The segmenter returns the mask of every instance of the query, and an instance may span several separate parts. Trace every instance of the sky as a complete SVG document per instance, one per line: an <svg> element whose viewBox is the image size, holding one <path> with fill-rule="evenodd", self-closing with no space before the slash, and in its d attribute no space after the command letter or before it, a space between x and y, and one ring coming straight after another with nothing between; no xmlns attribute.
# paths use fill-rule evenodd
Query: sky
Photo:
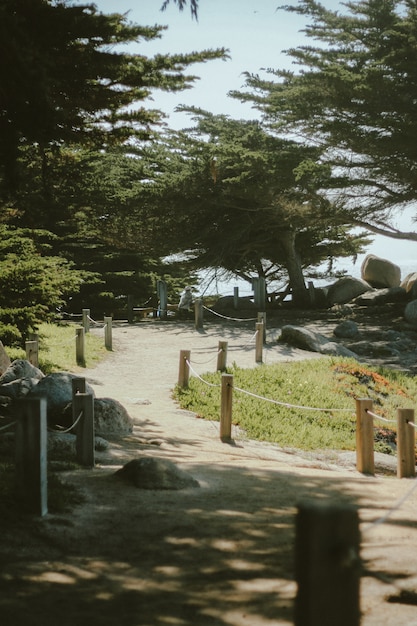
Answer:
<svg viewBox="0 0 417 626"><path fill-rule="evenodd" d="M185 71L200 76L193 88L176 94L166 94L160 91L155 92L150 106L165 111L170 126L177 129L187 127L189 120L187 115L173 112L178 105L197 106L216 114L222 113L238 119L255 119L259 114L247 104L243 104L227 95L230 90L240 90L244 84L243 72L262 73L262 68L291 69L293 61L284 51L308 42L302 32L308 22L308 18L279 9L282 4L296 5L298 0L200 0L198 20L193 19L187 6L181 13L172 0L166 11L160 11L163 0L92 0L98 9L105 13L126 13L129 21L142 25L152 26L156 24L168 26L160 39L132 45L128 49L148 56L167 53L183 53L221 47L229 49L230 61L216 60L192 66ZM417 243L393 240L385 237L376 237L368 252L398 262L414 261L417 272ZM396 226L408 230L416 230L416 225L403 216L397 220ZM328 9L344 11L343 5L337 0L320 0ZM81 0L75 2L85 4Z"/></svg>

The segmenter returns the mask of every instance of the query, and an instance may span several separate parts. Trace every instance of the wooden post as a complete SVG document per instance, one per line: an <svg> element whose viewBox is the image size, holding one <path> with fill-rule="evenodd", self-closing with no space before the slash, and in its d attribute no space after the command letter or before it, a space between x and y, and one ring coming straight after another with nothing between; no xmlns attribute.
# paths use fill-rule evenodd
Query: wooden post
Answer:
<svg viewBox="0 0 417 626"><path fill-rule="evenodd" d="M226 368L227 358L228 342L224 341L219 341L218 347L217 366L217 371L221 371L223 372Z"/></svg>
<svg viewBox="0 0 417 626"><path fill-rule="evenodd" d="M39 366L39 358L38 345L38 341L35 340L25 341L26 358L32 365L38 368Z"/></svg>
<svg viewBox="0 0 417 626"><path fill-rule="evenodd" d="M375 471L374 464L374 446L373 417L367 412L372 410L372 400L368 399L356 399L356 415L357 419L356 426L356 466L358 471L365 474L374 475Z"/></svg>
<svg viewBox="0 0 417 626"><path fill-rule="evenodd" d="M410 422L414 422L414 409L397 409L397 474L398 478L402 478L415 477L415 428L408 423Z"/></svg>
<svg viewBox="0 0 417 626"><path fill-rule="evenodd" d="M84 308L86 309L82 309L82 325L86 334L89 332L90 328L90 309Z"/></svg>
<svg viewBox="0 0 417 626"><path fill-rule="evenodd" d="M233 375L223 373L221 380L221 404L220 427L220 438L222 442L230 442L231 438L232 416L233 383Z"/></svg>
<svg viewBox="0 0 417 626"><path fill-rule="evenodd" d="M112 317L106 317L105 315L104 319L105 327L104 332L105 344L105 348L110 351L112 351Z"/></svg>
<svg viewBox="0 0 417 626"><path fill-rule="evenodd" d="M128 295L127 298L127 320L130 325L134 322L134 311L133 313L134 304L133 295Z"/></svg>
<svg viewBox="0 0 417 626"><path fill-rule="evenodd" d="M167 283L162 280L157 280L157 294L159 302L159 310L161 319L166 319L167 317L168 306L167 287Z"/></svg>
<svg viewBox="0 0 417 626"><path fill-rule="evenodd" d="M298 511L296 525L295 566L298 588L295 605L295 626L360 626L360 538L358 512L352 507L343 507L314 503L300 505Z"/></svg>
<svg viewBox="0 0 417 626"><path fill-rule="evenodd" d="M26 509L31 513L41 516L46 515L48 511L47 498L47 403L45 398L23 398L15 401L17 409L16 438L16 465L17 487Z"/></svg>
<svg viewBox="0 0 417 626"><path fill-rule="evenodd" d="M81 414L81 417L76 427L76 454L77 462L86 467L94 467L95 461L94 430L94 399L92 394L86 393L76 393L73 397L73 412L76 416L76 421Z"/></svg>
<svg viewBox="0 0 417 626"><path fill-rule="evenodd" d="M85 333L84 328L76 328L76 363L80 366L85 367Z"/></svg>
<svg viewBox="0 0 417 626"><path fill-rule="evenodd" d="M264 311L262 312L258 312L257 317L257 321L263 323L263 342L265 345L266 341L266 312Z"/></svg>
<svg viewBox="0 0 417 626"><path fill-rule="evenodd" d="M234 292L233 296L234 300L233 299L234 305L234 309L236 310L238 309L239 293L239 289L238 287L234 287Z"/></svg>
<svg viewBox="0 0 417 626"><path fill-rule="evenodd" d="M83 377L76 377L72 378L72 392L73 398L78 393L86 393L86 379Z"/></svg>
<svg viewBox="0 0 417 626"><path fill-rule="evenodd" d="M198 329L202 329L203 327L203 303L202 299L196 299L195 304L195 328Z"/></svg>
<svg viewBox="0 0 417 626"><path fill-rule="evenodd" d="M264 331L263 329L264 325L263 322L256 322L256 338L255 359L256 363L263 363L263 335Z"/></svg>
<svg viewBox="0 0 417 626"><path fill-rule="evenodd" d="M178 382L178 386L182 388L188 387L189 377L189 368L190 354L191 354L190 350L181 350L180 353L179 369Z"/></svg>

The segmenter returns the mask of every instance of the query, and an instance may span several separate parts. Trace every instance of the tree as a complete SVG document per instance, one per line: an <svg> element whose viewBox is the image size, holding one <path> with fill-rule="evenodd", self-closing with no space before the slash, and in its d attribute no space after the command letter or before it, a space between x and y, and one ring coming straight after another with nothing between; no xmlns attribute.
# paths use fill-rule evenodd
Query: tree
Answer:
<svg viewBox="0 0 417 626"><path fill-rule="evenodd" d="M0 306L1 310L0 335L3 342L8 345L22 345L30 332L35 331L40 321L51 321L58 308L65 304L65 299L79 287L81 276L73 272L71 263L64 259L50 254L51 234L44 231L12 228L0 223L0 261L2 270L0 274Z"/></svg>
<svg viewBox="0 0 417 626"><path fill-rule="evenodd" d="M311 23L304 29L308 38L317 42L286 51L300 69L296 72L271 70L272 80L251 74L247 76L247 92L231 94L243 100L252 100L274 125L277 132L293 134L301 142L323 147L323 159L332 166L334 175L329 181L332 197L339 200L336 218L341 222L361 225L374 232L398 238L417 239L417 233L400 233L390 222L390 216L417 199L417 123L415 115L415 103L417 99L417 9L415 1L385 0L364 0L344 3L347 14L327 9L314 0L300 0L297 6L285 6L284 9L311 18Z"/></svg>
<svg viewBox="0 0 417 626"><path fill-rule="evenodd" d="M211 50L186 54L158 55L153 58L118 50L117 46L162 36L163 27L145 27L128 23L125 15L99 13L94 4L73 6L65 0L28 0L18 3L14 0L2 0L0 7L0 134L0 164L3 170L4 186L10 191L16 190L19 181L18 160L20 147L27 145L36 145L44 159L44 177L46 186L48 151L64 145L81 144L104 150L115 144L127 143L133 138L149 138L151 126L161 120L161 113L139 105L157 88L174 91L190 87L196 76L183 74L189 64L226 56L225 49Z"/></svg>
<svg viewBox="0 0 417 626"><path fill-rule="evenodd" d="M332 204L316 192L327 175L327 169L316 162L317 150L293 141L280 139L266 132L258 121L233 120L228 117L191 109L197 123L195 127L169 136L165 145L159 145L160 154L153 160L163 165L148 186L150 212L160 218L156 225L159 239L166 248L166 253L187 252L192 266L198 268L221 268L250 280L255 274L270 277L282 273L282 267L287 271L295 303L303 304L307 297L303 269L334 257L353 255L359 251L362 238L350 236L348 229L335 225L331 220ZM160 156L165 150L165 162Z"/></svg>

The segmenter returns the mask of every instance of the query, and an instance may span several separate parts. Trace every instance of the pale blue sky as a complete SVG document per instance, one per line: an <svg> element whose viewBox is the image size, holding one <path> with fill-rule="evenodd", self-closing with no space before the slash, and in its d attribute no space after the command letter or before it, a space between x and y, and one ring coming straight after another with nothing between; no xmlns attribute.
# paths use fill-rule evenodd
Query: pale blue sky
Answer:
<svg viewBox="0 0 417 626"><path fill-rule="evenodd" d="M169 26L160 39L131 46L138 52L150 57L158 53L189 52L211 48L224 47L230 50L231 59L227 61L218 60L195 65L186 72L198 75L200 79L192 89L174 95L156 91L151 106L162 110L169 115L168 122L174 128L186 127L189 122L188 117L174 112L175 107L181 104L197 106L215 113L224 113L236 118L254 118L258 115L249 105L245 105L227 96L229 90L240 89L244 82L243 72L247 71L255 73L266 67L281 68L291 68L291 60L283 51L307 42L302 32L307 22L307 18L277 9L283 3L296 5L297 0L219 0L200 0L198 23L191 16L188 8L181 13L172 1L165 13L160 11L162 0L96 0L95 5L104 13L127 13L130 21L143 25L159 24ZM377 237L368 251L396 262L406 261L412 264L414 260L417 270L417 243L393 240L385 237ZM331 9L345 11L339 0L322 0L322 4ZM397 226L406 230L415 230L415 224L403 217L397 220Z"/></svg>

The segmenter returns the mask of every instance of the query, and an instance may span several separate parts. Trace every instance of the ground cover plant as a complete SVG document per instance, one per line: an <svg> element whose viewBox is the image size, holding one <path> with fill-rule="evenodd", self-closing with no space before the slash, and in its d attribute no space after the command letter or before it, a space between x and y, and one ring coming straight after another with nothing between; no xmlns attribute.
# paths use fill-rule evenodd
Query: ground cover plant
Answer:
<svg viewBox="0 0 417 626"><path fill-rule="evenodd" d="M228 373L233 374L233 424L238 425L249 438L277 443L281 446L307 450L328 449L355 450L356 414L356 398L370 398L373 403L373 412L386 419L395 420L397 408L413 408L417 399L417 383L415 378L401 372L384 368L373 368L359 363L353 359L325 357L317 359L263 366L253 369L228 368ZM217 372L190 378L188 388L175 387L174 396L182 407L194 412L201 418L218 421L220 417L221 386L221 373ZM396 426L375 420L375 449L384 452L392 452L386 441L395 441Z"/></svg>

